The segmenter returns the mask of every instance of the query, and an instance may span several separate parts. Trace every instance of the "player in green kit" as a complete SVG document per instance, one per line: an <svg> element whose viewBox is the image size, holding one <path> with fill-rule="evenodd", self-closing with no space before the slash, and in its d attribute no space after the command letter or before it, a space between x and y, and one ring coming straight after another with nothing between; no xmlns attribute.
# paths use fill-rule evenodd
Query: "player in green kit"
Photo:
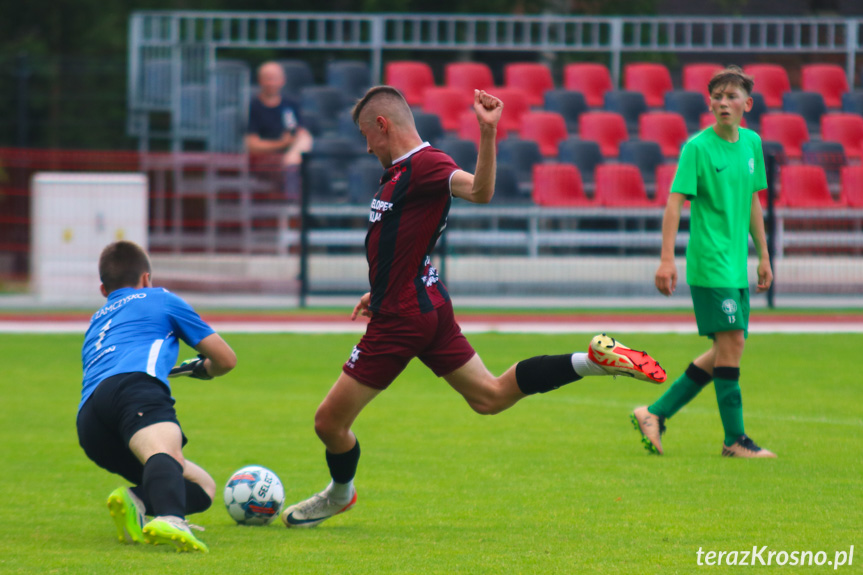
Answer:
<svg viewBox="0 0 863 575"><path fill-rule="evenodd" d="M749 286L747 274L748 236L752 236L759 259L757 292L770 288L773 277L765 237L763 214L758 195L767 186L761 139L754 131L739 127L744 113L751 109L754 81L737 67L731 66L715 74L709 82L710 108L716 123L690 139L683 148L663 219L661 262L655 277L656 288L666 296L673 295L677 282L674 248L683 203L690 199L690 236L686 252L686 280L690 287L699 334L713 339L712 348L691 362L686 370L654 404L636 408L631 416L633 424L642 435L642 442L650 453L663 454L661 436L665 429L665 421L687 404L709 383L713 380L725 436L721 455L748 458L777 456L773 453L756 445L744 432L740 386L740 362L748 332Z"/></svg>

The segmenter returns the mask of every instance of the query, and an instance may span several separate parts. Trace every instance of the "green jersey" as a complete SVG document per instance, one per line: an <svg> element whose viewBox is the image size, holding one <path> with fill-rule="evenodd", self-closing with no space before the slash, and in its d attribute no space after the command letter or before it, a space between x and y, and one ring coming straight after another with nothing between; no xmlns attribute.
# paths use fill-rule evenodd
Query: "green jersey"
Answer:
<svg viewBox="0 0 863 575"><path fill-rule="evenodd" d="M747 266L748 244L752 195L767 188L761 138L752 130L739 128L739 141L732 143L720 138L711 126L690 139L683 148L670 192L686 195L691 202L690 221L690 236L686 251L687 263L687 283L691 286L735 288L748 288Z"/></svg>

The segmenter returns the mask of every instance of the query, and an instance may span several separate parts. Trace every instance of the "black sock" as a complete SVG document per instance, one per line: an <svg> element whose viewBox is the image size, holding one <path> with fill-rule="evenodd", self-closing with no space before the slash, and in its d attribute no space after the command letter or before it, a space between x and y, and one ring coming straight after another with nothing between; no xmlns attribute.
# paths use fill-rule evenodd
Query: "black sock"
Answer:
<svg viewBox="0 0 863 575"><path fill-rule="evenodd" d="M517 384L522 393L529 395L537 393L544 393L581 379L572 366L572 358L571 354L550 356L538 356L524 360L518 363L515 370Z"/></svg>
<svg viewBox="0 0 863 575"><path fill-rule="evenodd" d="M714 367L714 377L720 379L739 381L740 377L740 367L735 367L722 366L720 367Z"/></svg>
<svg viewBox="0 0 863 575"><path fill-rule="evenodd" d="M325 453L327 464L329 468L331 476L334 482L344 484L349 482L354 478L360 456L360 448L358 439L354 446L347 452L340 454L334 454L328 451Z"/></svg>
<svg viewBox="0 0 863 575"><path fill-rule="evenodd" d="M153 515L158 516L170 515L185 518L186 500L186 492L183 475L183 469L180 463L166 453L157 453L149 458L144 466L142 486L149 498L152 508Z"/></svg>
<svg viewBox="0 0 863 575"><path fill-rule="evenodd" d="M690 363L686 370L686 374L692 381L701 386L705 386L711 382L713 378L710 374L693 363Z"/></svg>
<svg viewBox="0 0 863 575"><path fill-rule="evenodd" d="M208 509L212 505L212 500L203 488L198 484L184 478L186 499L186 515L202 512Z"/></svg>

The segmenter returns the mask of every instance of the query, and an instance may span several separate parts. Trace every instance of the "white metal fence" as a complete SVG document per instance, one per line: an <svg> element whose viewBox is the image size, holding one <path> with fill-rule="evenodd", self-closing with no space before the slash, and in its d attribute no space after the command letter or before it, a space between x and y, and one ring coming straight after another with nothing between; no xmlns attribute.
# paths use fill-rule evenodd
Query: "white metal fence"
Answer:
<svg viewBox="0 0 863 575"><path fill-rule="evenodd" d="M688 53L803 54L843 55L849 85L854 86L857 55L863 51L863 20L843 18L779 18L585 17L552 15L530 16L455 16L399 14L346 14L199 12L136 12L131 17L129 31L128 132L138 138L143 150L156 138L169 140L174 150L181 150L185 139L204 141L208 150L229 151L231 127L243 122L249 68L220 61L219 52L224 49L349 50L368 57L374 82L381 80L385 53L397 50L430 51L510 51L544 53L592 53L606 55L615 86L620 84L621 58L626 53ZM169 114L168 127L154 128L153 114Z"/></svg>

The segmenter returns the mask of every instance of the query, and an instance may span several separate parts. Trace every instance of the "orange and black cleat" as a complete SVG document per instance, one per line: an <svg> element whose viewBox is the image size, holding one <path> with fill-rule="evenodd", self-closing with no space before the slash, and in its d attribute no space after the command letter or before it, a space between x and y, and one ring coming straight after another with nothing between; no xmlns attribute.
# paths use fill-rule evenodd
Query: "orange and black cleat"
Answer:
<svg viewBox="0 0 863 575"><path fill-rule="evenodd" d="M615 376L620 375L634 378L656 384L664 383L667 378L666 372L655 359L645 352L631 349L617 341L612 337L605 334L601 334L594 337L589 346L588 355L590 359L599 365L608 373Z"/></svg>

